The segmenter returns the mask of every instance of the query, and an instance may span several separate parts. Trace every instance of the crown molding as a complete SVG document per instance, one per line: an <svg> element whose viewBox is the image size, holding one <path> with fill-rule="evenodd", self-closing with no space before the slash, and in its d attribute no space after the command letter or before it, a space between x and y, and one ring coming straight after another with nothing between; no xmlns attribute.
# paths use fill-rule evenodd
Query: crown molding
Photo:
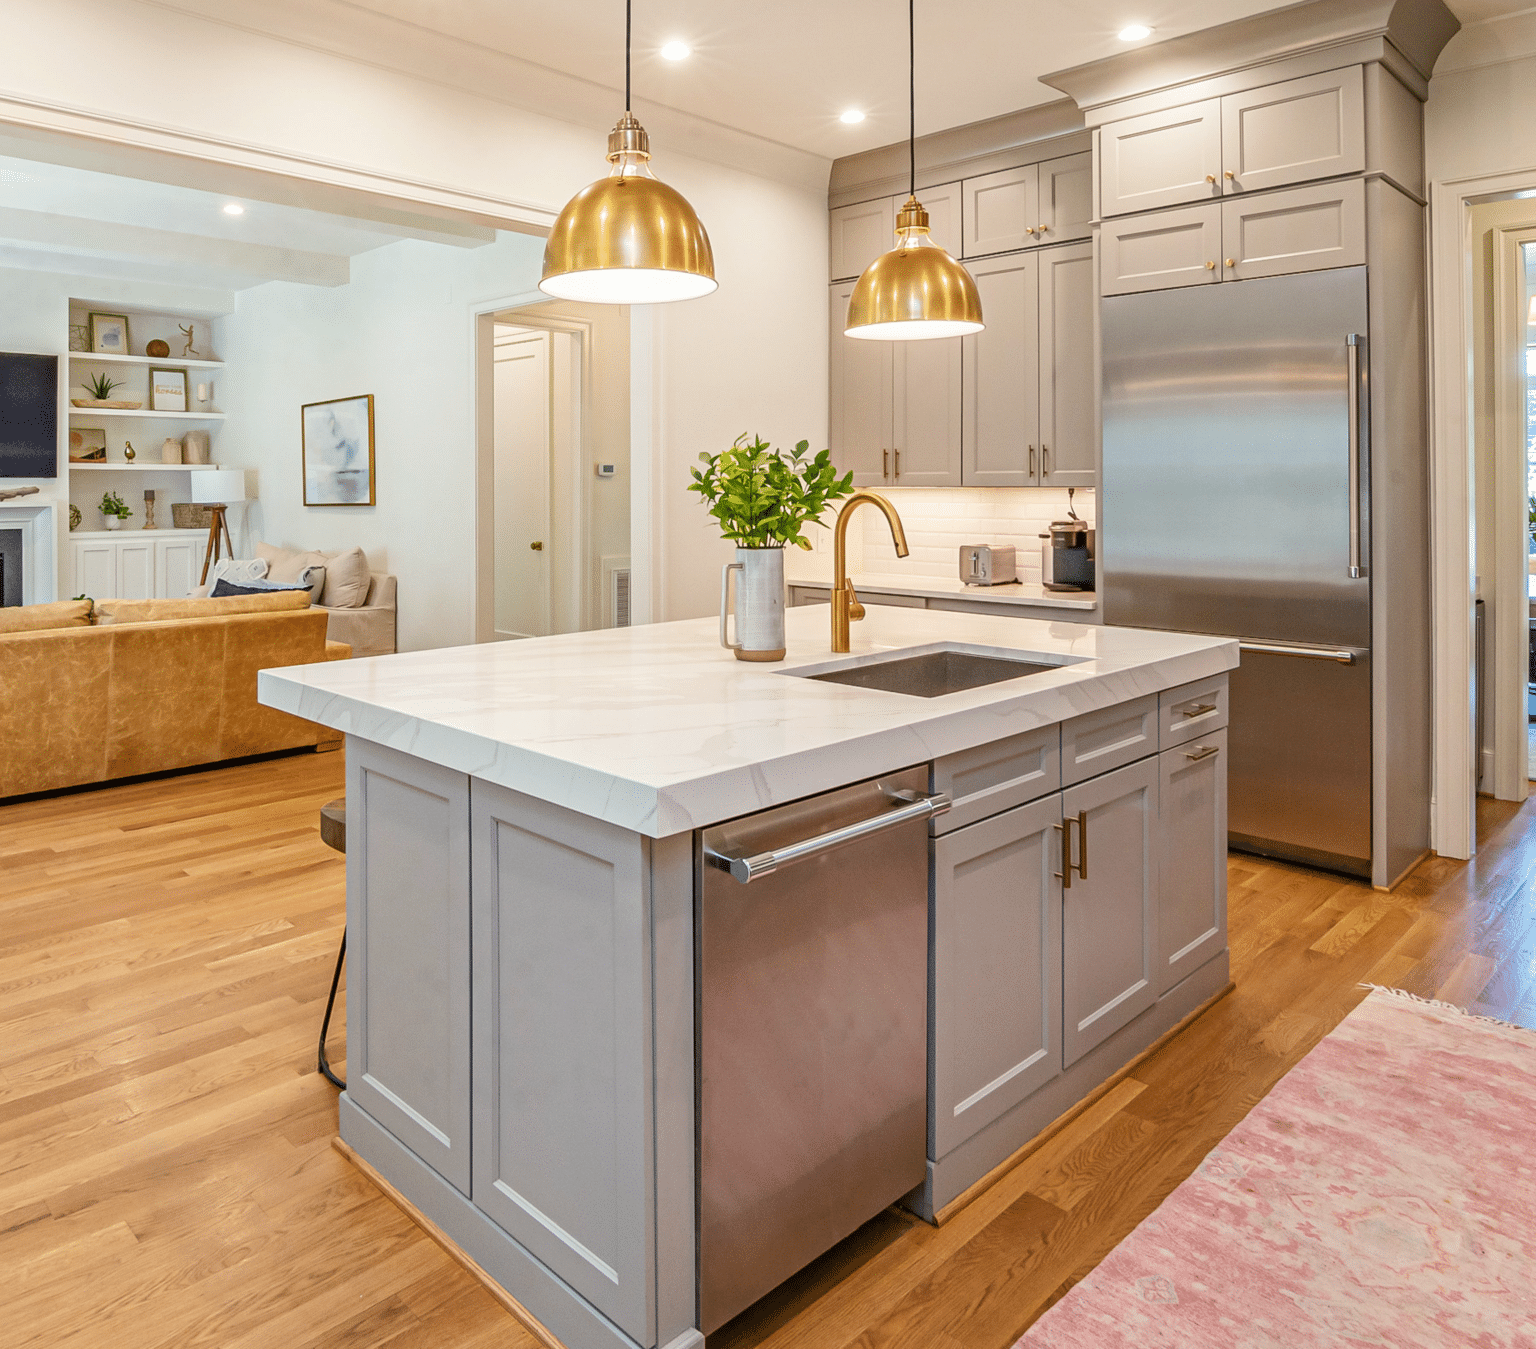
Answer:
<svg viewBox="0 0 1536 1349"><path fill-rule="evenodd" d="M1436 66L1436 76L1475 70L1536 56L1536 8L1467 25L1450 42Z"/></svg>
<svg viewBox="0 0 1536 1349"><path fill-rule="evenodd" d="M1461 25L1442 0L1306 0L1297 4L1154 43L1041 77L1043 82L1066 93L1084 111L1187 84L1229 75L1274 62L1378 40L1396 51L1421 81L1427 82L1442 51Z"/></svg>

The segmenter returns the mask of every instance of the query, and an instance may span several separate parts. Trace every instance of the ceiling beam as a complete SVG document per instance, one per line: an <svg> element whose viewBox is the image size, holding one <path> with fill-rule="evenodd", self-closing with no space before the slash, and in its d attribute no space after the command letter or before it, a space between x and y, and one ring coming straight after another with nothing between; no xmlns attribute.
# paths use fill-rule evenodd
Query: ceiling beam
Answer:
<svg viewBox="0 0 1536 1349"><path fill-rule="evenodd" d="M254 281L283 281L330 287L346 285L350 280L350 259L340 256L47 213L0 206L0 240L41 246L59 255L127 260L137 259L155 263L179 263L250 278Z"/></svg>

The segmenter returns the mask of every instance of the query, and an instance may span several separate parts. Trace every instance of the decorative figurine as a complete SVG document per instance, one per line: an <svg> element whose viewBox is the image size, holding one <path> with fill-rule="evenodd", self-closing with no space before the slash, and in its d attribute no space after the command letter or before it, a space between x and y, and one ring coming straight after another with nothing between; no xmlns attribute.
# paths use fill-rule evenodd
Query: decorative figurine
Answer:
<svg viewBox="0 0 1536 1349"><path fill-rule="evenodd" d="M136 458L136 452L130 441L125 441L125 449L124 453L125 461L132 463Z"/></svg>
<svg viewBox="0 0 1536 1349"><path fill-rule="evenodd" d="M147 488L144 492L145 512L144 523L142 527L145 530L151 530L156 528L154 515L156 491Z"/></svg>
<svg viewBox="0 0 1536 1349"><path fill-rule="evenodd" d="M193 345L195 324L178 325L180 331L187 340L182 354L182 358L196 358L199 354Z"/></svg>
<svg viewBox="0 0 1536 1349"><path fill-rule="evenodd" d="M153 358L164 358L170 355L169 344L162 339L153 339L146 344L146 355Z"/></svg>
<svg viewBox="0 0 1536 1349"><path fill-rule="evenodd" d="M82 513L79 507L71 502L69 510L69 529L73 531L79 528L83 519Z"/></svg>

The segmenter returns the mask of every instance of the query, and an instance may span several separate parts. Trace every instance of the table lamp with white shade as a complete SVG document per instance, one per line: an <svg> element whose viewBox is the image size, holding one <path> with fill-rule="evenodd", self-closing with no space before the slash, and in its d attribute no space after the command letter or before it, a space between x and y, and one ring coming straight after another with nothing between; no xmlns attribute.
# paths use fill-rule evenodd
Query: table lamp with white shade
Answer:
<svg viewBox="0 0 1536 1349"><path fill-rule="evenodd" d="M240 469L210 469L190 473L192 502L210 507L209 532L200 584L206 584L211 565L220 558L220 537L227 544L230 558L234 558L234 550L225 516L226 506L246 501L245 472Z"/></svg>

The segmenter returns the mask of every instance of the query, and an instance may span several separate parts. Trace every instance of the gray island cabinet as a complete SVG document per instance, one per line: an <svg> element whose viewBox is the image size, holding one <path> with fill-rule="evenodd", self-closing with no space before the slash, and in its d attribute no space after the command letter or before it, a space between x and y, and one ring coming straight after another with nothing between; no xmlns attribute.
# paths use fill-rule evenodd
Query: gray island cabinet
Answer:
<svg viewBox="0 0 1536 1349"><path fill-rule="evenodd" d="M927 1177L902 1202L930 1219L1229 983L1225 920L1225 710L1236 643L1212 638L923 611L875 610L856 629L852 656L827 661L824 609L789 613L790 658L777 667L742 666L715 645L715 623L700 621L262 672L262 701L347 732L348 1087L338 1108L341 1137L454 1246L569 1349L700 1346L696 1022L703 829L907 769L952 804L928 822ZM1049 667L1041 673L929 699L789 675L954 644Z"/></svg>

